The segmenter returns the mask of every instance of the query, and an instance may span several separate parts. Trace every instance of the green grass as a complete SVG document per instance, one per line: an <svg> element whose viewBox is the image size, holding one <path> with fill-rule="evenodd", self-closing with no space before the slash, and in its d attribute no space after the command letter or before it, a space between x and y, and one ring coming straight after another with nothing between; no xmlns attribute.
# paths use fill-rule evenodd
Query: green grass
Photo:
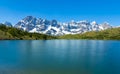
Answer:
<svg viewBox="0 0 120 74"><path fill-rule="evenodd" d="M62 39L87 39L100 40L120 40L120 28L111 28L113 29L109 29L101 31L95 32L96 31L87 32L83 34L79 34L71 35L72 34L60 36L57 38Z"/></svg>
<svg viewBox="0 0 120 74"><path fill-rule="evenodd" d="M11 27L7 27L7 26L1 24L0 27L0 40L6 39L5 40L9 39L13 39L28 40L40 40L55 39L85 39L100 40L120 40L120 28L114 28L101 31L96 32L96 31L87 32L83 34L77 34L73 35L69 34L70 35L56 36L51 36L43 34L35 33L29 33L26 31L21 30L16 28Z"/></svg>
<svg viewBox="0 0 120 74"><path fill-rule="evenodd" d="M21 30L16 28L11 27L7 27L7 26L1 24L0 27L0 39L2 40L6 39L4 40L10 39L14 39L27 40L35 40L44 39L42 40L51 39L56 39L57 37L47 35L43 34L35 33L29 33L26 31Z"/></svg>

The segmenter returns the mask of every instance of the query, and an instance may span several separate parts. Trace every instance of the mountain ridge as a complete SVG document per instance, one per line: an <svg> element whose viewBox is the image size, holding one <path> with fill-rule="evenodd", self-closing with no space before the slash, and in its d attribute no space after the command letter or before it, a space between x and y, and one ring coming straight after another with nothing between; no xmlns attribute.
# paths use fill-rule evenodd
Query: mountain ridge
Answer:
<svg viewBox="0 0 120 74"><path fill-rule="evenodd" d="M13 27L18 28L22 30L27 31L31 33L35 33L33 32L40 33L50 35L58 36L62 35L71 34L80 34L92 31L98 31L105 30L111 28L112 28L114 27L109 24L110 23L104 22L103 24L99 24L95 21L90 22L86 20L81 21L77 21L77 22L73 20L70 22L65 23L59 22L56 20L55 19L50 21L46 19L38 18L32 16L28 16L24 18L18 22L18 23L13 26ZM8 26L12 26L12 25L11 23L6 21L5 23L2 23Z"/></svg>
<svg viewBox="0 0 120 74"><path fill-rule="evenodd" d="M24 31L14 27L10 27L3 24L0 24L0 40L9 40L7 39L12 40L37 40L42 39L40 40L53 39L87 39L91 40L89 39L96 40L120 40L120 27L116 28L113 28L100 31L92 31L81 34L76 34L74 35L70 34L59 36L54 36L48 35L37 33L30 33L26 31Z"/></svg>
<svg viewBox="0 0 120 74"><path fill-rule="evenodd" d="M16 24L15 25L14 27L21 29L25 31L27 31L31 33L35 33L33 32L40 33L50 35L58 36L62 35L71 34L80 34L91 31L99 31L107 29L112 28L112 26L110 26L110 24L106 22L102 24L99 24L96 22L95 21L91 22L85 20L76 22L72 20L71 22L65 23L58 22L57 20L52 20L50 21L46 19L38 18L32 16L28 16L26 17L21 20Z"/></svg>

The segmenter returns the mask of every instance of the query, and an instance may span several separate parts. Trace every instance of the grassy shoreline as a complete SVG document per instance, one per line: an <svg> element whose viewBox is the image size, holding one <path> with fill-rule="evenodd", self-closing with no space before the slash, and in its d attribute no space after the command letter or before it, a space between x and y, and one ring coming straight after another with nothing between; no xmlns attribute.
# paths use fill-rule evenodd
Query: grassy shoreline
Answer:
<svg viewBox="0 0 120 74"><path fill-rule="evenodd" d="M94 40L120 40L120 28L111 28L113 29L109 29L101 31L96 32L96 31L87 32L83 34L77 34L73 35L69 34L70 35L65 35L58 37L61 39L81 39Z"/></svg>
<svg viewBox="0 0 120 74"><path fill-rule="evenodd" d="M53 39L57 39L57 37L43 34L35 33L30 33L26 31L21 30L13 27L8 27L2 24L0 26L0 40L44 40Z"/></svg>
<svg viewBox="0 0 120 74"><path fill-rule="evenodd" d="M35 33L30 33L26 31L21 30L13 27L8 27L2 24L0 26L0 40L46 40L61 39L59 40L64 39L68 40L72 39L76 40L80 39L85 40L120 40L120 28L114 28L101 31L96 32L96 31L87 32L83 34L77 34L73 35L69 34L70 35L56 36L52 36L43 34Z"/></svg>

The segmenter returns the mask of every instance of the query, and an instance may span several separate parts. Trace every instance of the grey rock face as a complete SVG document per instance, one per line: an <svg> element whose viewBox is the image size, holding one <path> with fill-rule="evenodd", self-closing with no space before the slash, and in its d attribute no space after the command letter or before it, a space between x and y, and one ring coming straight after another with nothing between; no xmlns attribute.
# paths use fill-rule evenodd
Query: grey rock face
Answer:
<svg viewBox="0 0 120 74"><path fill-rule="evenodd" d="M108 29L113 27L108 24L110 23L106 23L106 22L102 24L97 24L95 21L91 22L85 21L87 20L81 21L77 21L79 22L72 21L68 23L61 23L56 20L54 20L50 21L45 19L37 18L30 16L28 16L26 17L20 21L14 26L17 28L21 28L19 29L25 30L29 32L34 32L46 34L53 35L57 35L72 34L77 34L84 33L90 31L98 31Z"/></svg>

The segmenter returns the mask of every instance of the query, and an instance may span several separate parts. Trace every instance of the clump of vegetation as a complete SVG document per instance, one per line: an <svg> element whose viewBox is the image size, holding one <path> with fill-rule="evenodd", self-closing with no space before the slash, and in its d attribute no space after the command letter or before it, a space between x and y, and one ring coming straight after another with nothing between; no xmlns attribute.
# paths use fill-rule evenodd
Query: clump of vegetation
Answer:
<svg viewBox="0 0 120 74"><path fill-rule="evenodd" d="M71 34L67 35L61 36L58 38L63 39L90 39L103 40L120 40L120 28L111 28L113 29L109 29L101 31L96 32L96 31L87 32L83 34L69 35Z"/></svg>
<svg viewBox="0 0 120 74"><path fill-rule="evenodd" d="M56 39L57 37L47 35L43 34L35 33L29 33L26 31L25 31L12 27L5 26L4 24L0 24L0 37L1 41L3 39L18 39L23 40L21 39L26 40L24 39L29 40L37 40L42 39L46 40L47 39Z"/></svg>

